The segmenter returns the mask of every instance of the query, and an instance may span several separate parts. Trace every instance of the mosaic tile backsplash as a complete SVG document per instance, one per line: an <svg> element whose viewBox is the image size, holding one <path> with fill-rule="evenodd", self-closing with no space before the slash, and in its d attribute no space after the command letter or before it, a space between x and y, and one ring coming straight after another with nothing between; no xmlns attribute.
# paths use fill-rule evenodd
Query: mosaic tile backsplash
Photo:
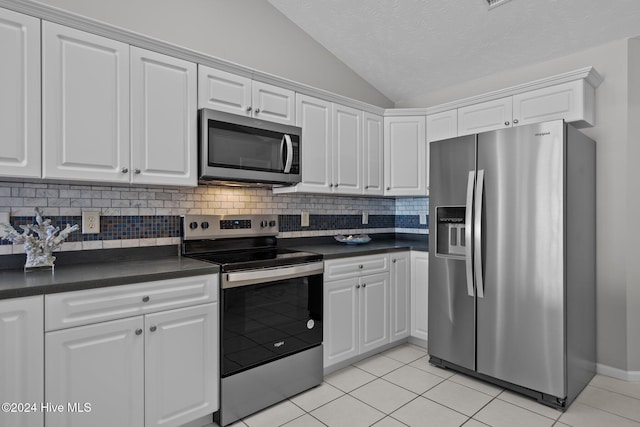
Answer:
<svg viewBox="0 0 640 427"><path fill-rule="evenodd" d="M202 186L193 188L153 187L146 188L33 183L0 182L0 212L11 212L11 224L17 226L33 222L34 207L42 207L45 218L51 218L54 225L63 226L68 223L82 225L82 211L101 211L101 225L99 234L72 233L61 249L71 250L178 244L180 232L180 214L279 214L280 237L302 237L354 233L377 233L398 232L427 233L427 225L419 224L419 214L428 212L428 198L378 198L311 195L273 195L269 189ZM0 254L21 253L22 248L3 240L0 244ZM300 214L303 210L310 213L310 227L300 227ZM362 224L362 212L370 214L368 224Z"/></svg>

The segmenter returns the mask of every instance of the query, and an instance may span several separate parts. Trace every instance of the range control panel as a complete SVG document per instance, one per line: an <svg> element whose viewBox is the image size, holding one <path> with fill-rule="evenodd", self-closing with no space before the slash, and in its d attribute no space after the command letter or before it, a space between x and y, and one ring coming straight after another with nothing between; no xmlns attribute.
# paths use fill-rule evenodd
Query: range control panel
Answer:
<svg viewBox="0 0 640 427"><path fill-rule="evenodd" d="M242 237L275 236L278 234L278 215L184 215L182 218L182 234L183 240L217 239L222 238Z"/></svg>

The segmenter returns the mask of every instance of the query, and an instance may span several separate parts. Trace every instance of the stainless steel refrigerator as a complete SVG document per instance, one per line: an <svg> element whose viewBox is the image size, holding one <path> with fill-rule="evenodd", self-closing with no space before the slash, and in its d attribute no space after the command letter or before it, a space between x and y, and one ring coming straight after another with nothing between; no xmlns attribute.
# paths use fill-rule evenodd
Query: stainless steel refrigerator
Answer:
<svg viewBox="0 0 640 427"><path fill-rule="evenodd" d="M428 316L428 346L431 363L464 372L531 396L548 405L562 409L567 407L595 374L595 143L573 127L560 120L438 141L430 143L430 234Z"/></svg>

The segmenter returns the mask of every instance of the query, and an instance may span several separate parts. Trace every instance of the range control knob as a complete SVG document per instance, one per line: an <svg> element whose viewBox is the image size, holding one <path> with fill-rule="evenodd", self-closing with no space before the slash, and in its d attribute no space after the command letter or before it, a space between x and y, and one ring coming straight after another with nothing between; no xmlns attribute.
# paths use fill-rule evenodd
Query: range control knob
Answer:
<svg viewBox="0 0 640 427"><path fill-rule="evenodd" d="M209 228L209 223L206 221L205 221L201 223L201 227L205 230Z"/></svg>
<svg viewBox="0 0 640 427"><path fill-rule="evenodd" d="M274 227L276 226L276 222L275 220L271 220L270 222L269 220L269 225L270 227Z"/></svg>
<svg viewBox="0 0 640 427"><path fill-rule="evenodd" d="M260 222L261 229L262 228L264 228L268 226L268 221L264 220Z"/></svg>
<svg viewBox="0 0 640 427"><path fill-rule="evenodd" d="M198 227L198 223L194 221L189 224L189 228L193 230L197 228Z"/></svg>

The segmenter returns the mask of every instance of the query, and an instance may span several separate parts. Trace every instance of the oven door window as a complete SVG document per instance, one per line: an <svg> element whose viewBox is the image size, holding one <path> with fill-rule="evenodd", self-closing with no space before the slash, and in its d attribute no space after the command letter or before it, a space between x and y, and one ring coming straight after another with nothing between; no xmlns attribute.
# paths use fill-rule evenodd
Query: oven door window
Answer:
<svg viewBox="0 0 640 427"><path fill-rule="evenodd" d="M299 137L295 135L286 135L282 133L213 120L208 120L208 165L212 167L219 167L281 173L285 172L295 174L299 173Z"/></svg>
<svg viewBox="0 0 640 427"><path fill-rule="evenodd" d="M222 376L224 377L321 344L323 335L322 328L322 274L304 277L232 288L222 289Z"/></svg>

